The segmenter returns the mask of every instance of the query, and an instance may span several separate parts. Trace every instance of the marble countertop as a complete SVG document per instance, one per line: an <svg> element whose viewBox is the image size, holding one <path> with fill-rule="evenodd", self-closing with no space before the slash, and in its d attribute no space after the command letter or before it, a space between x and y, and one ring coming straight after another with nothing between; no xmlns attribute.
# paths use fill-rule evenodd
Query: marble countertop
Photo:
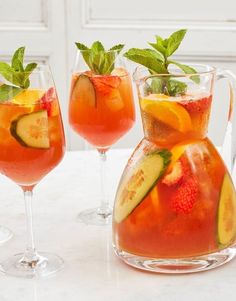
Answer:
<svg viewBox="0 0 236 301"><path fill-rule="evenodd" d="M169 301L176 300L187 301L202 300L236 300L236 259L229 263L217 269L201 273L188 275L159 275L136 270L124 264L114 255L111 243L111 227L90 226L79 223L76 219L77 213L83 209L95 206L99 203L99 164L98 157L95 151L82 151L78 152L67 152L61 164L44 179L35 189L34 208L34 225L38 250L53 252L62 256L65 261L65 268L53 277L40 280L27 280L8 277L0 274L0 301L85 301L89 300L98 301L110 300L114 301L165 300ZM23 251L25 246L25 222L23 196L19 188L13 183L0 175L1 196L0 209L0 224L7 226L14 232L14 237L8 242L0 246L0 261L13 254ZM111 150L108 154L109 192L111 203L122 171L131 152L130 150Z"/></svg>

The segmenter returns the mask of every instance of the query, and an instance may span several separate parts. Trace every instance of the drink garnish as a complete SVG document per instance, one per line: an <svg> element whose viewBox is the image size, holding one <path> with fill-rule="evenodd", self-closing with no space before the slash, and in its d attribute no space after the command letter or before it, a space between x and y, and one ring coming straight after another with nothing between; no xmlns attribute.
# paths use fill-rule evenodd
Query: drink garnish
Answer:
<svg viewBox="0 0 236 301"><path fill-rule="evenodd" d="M168 173L163 177L162 182L164 184L168 186L171 186L176 185L182 180L184 171L180 160L178 160L178 161L174 163L169 173Z"/></svg>
<svg viewBox="0 0 236 301"><path fill-rule="evenodd" d="M174 65L178 67L185 74L190 74L190 79L198 84L200 81L199 75L193 75L198 72L193 68L184 64L175 61L170 58L175 52L179 47L186 34L186 29L182 29L171 34L168 38L164 39L160 36L156 36L156 43L148 43L154 49L146 49L132 48L123 55L130 60L134 62L142 65L148 68L150 75L161 74L171 74L169 67L170 65ZM147 85L146 89L150 89L150 93L161 93L172 96L181 95L185 93L187 89L186 83L180 81L172 78L163 76L162 78L153 77L151 81L151 85Z"/></svg>
<svg viewBox="0 0 236 301"><path fill-rule="evenodd" d="M199 190L198 183L194 176L188 176L190 177L186 177L176 189L170 201L171 208L174 212L179 213L185 213L185 214L189 213L192 209L197 200Z"/></svg>
<svg viewBox="0 0 236 301"><path fill-rule="evenodd" d="M110 75L113 70L115 66L114 62L115 62L117 55L120 53L124 46L123 44L116 45L107 50L106 51L104 47L100 41L95 41L90 48L83 44L78 42L75 43L77 47L81 52L84 59L90 70L95 74L103 75L105 74Z"/></svg>
<svg viewBox="0 0 236 301"><path fill-rule="evenodd" d="M223 248L227 246L232 243L235 239L236 233L236 222L235 218L236 210L236 200L235 189L233 185L232 181L227 171L224 177L222 184L220 193L218 210L217 219L217 234L218 242L219 246Z"/></svg>
<svg viewBox="0 0 236 301"><path fill-rule="evenodd" d="M0 61L0 75L7 80L10 84L4 84L0 85L0 102L4 102L13 98L24 90L30 86L30 82L29 77L33 71L37 67L37 63L29 63L24 68L24 57L25 47L20 47L14 53L10 64Z"/></svg>
<svg viewBox="0 0 236 301"><path fill-rule="evenodd" d="M124 177L122 182L126 185L120 185L117 192L116 199L115 208L115 212L114 217L116 222L119 223L123 220L145 199L146 195L151 191L165 171L170 161L171 153L166 149L161 150L155 150L148 153L143 156L140 161L136 162L136 164L132 170L132 172L128 172Z"/></svg>
<svg viewBox="0 0 236 301"><path fill-rule="evenodd" d="M187 111L179 104L175 102L168 101L168 97L166 100L161 100L164 99L162 94L156 94L156 99L157 101L150 100L149 98L142 99L140 102L141 107L143 111L149 114L156 119L160 121L166 125L177 131L184 133L188 132L192 130L192 122L190 117Z"/></svg>
<svg viewBox="0 0 236 301"><path fill-rule="evenodd" d="M50 146L48 127L48 116L46 110L40 110L42 111L33 112L28 114L20 115L17 119L12 121L10 129L11 134L22 146L34 148L44 149L48 149Z"/></svg>
<svg viewBox="0 0 236 301"><path fill-rule="evenodd" d="M78 99L88 105L92 107L96 107L96 94L93 83L92 84L91 77L90 77L84 74L80 74L78 78L75 79L75 83L71 93L71 100L72 102L76 102Z"/></svg>

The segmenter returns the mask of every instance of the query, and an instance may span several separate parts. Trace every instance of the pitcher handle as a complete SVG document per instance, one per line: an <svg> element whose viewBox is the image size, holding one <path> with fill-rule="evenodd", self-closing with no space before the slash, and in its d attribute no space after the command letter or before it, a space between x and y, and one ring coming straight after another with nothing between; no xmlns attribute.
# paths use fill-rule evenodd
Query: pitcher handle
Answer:
<svg viewBox="0 0 236 301"><path fill-rule="evenodd" d="M216 80L227 79L229 83L230 97L228 115L228 121L225 135L222 148L222 154L226 164L234 180L234 181L236 185L236 178L234 179L235 172L234 171L235 167L236 151L236 122L235 109L236 81L236 76L232 71L228 70L218 70L216 74Z"/></svg>

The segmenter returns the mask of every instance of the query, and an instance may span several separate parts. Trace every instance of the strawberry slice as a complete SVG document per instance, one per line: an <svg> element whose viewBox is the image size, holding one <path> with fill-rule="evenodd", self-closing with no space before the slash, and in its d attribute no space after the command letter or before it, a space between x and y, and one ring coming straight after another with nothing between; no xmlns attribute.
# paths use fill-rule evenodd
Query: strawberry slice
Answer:
<svg viewBox="0 0 236 301"><path fill-rule="evenodd" d="M178 184L180 182L184 175L184 172L181 161L179 160L175 162L170 172L163 177L162 183L168 185L166 186L170 186Z"/></svg>
<svg viewBox="0 0 236 301"><path fill-rule="evenodd" d="M119 87L121 80L119 76L111 76L107 75L109 76L99 76L91 77L90 79L92 82L97 92L98 92L104 95L108 95L112 93L114 89L116 89Z"/></svg>
<svg viewBox="0 0 236 301"><path fill-rule="evenodd" d="M193 176L184 180L181 185L177 188L176 189L172 197L170 202L171 208L174 212L179 213L189 213L192 209L197 200L199 190L197 181Z"/></svg>
<svg viewBox="0 0 236 301"><path fill-rule="evenodd" d="M195 112L202 113L209 109L211 104L212 99L211 95L210 97L204 97L204 98L192 101L183 101L178 104L182 105L188 112Z"/></svg>
<svg viewBox="0 0 236 301"><path fill-rule="evenodd" d="M47 111L48 116L52 116L52 98L55 97L55 91L53 87L52 87L50 88L49 88L47 92L41 97L40 102L40 108L44 110L48 110Z"/></svg>

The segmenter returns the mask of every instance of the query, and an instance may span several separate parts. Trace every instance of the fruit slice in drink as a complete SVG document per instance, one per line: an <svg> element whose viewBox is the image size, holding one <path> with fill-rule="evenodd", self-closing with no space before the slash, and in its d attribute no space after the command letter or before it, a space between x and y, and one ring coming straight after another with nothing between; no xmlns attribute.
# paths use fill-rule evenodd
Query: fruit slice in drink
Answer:
<svg viewBox="0 0 236 301"><path fill-rule="evenodd" d="M123 183L126 183L125 186L121 185L118 189L116 199L115 216L115 221L118 223L125 219L139 204L145 197L149 192L155 185L160 177L164 172L169 162L171 154L169 151L165 150L159 151L158 150L145 154L141 161L136 163L136 165L132 171L124 175L124 178L122 179Z"/></svg>
<svg viewBox="0 0 236 301"><path fill-rule="evenodd" d="M191 130L192 126L191 119L188 113L182 106L175 102L173 102L166 100L162 100L164 96L157 94L154 99L156 100L146 99L142 99L141 102L141 107L144 112L148 113L157 120L175 130L185 133Z"/></svg>
<svg viewBox="0 0 236 301"><path fill-rule="evenodd" d="M11 134L22 146L34 148L39 148L46 149L50 147L49 140L48 125L48 121L47 110L40 111L31 113L19 116L16 120L12 121L10 130Z"/></svg>
<svg viewBox="0 0 236 301"><path fill-rule="evenodd" d="M95 91L94 86L89 76L88 76L84 74L80 74L78 78L75 79L75 81L71 95L71 101L76 102L74 101L79 101L83 102L87 105L94 107L96 106L96 95Z"/></svg>
<svg viewBox="0 0 236 301"><path fill-rule="evenodd" d="M223 247L227 246L235 240L236 234L236 193L231 179L228 173L226 173L224 177L221 189L220 196L218 212L218 242L221 247Z"/></svg>

